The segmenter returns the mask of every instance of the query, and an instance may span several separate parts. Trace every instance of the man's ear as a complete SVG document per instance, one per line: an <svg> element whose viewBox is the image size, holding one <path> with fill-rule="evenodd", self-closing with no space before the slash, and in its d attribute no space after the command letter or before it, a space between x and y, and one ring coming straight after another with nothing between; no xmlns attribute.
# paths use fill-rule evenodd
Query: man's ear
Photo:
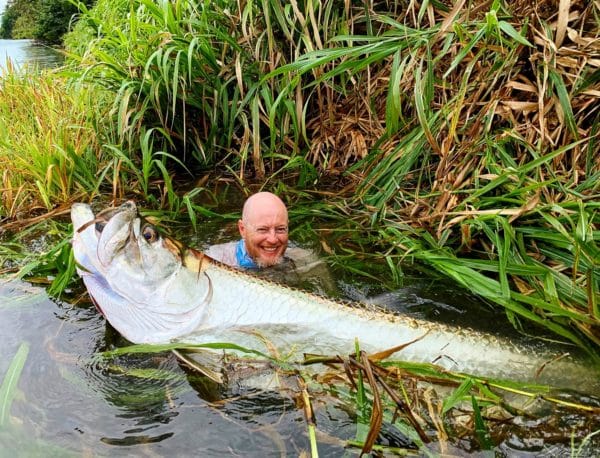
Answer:
<svg viewBox="0 0 600 458"><path fill-rule="evenodd" d="M238 220L238 229L240 234L242 238L245 238L246 229L242 219Z"/></svg>

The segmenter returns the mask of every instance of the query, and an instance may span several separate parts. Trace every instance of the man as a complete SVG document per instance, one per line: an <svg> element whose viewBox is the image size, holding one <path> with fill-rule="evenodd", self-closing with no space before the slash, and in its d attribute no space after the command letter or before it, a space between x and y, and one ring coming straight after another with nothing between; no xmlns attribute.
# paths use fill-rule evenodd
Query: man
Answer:
<svg viewBox="0 0 600 458"><path fill-rule="evenodd" d="M238 229L242 239L238 241L212 246L204 252L211 257L231 266L241 268L262 268L277 265L284 259L284 255L288 246L288 214L286 206L280 198L270 192L259 192L248 198L243 206L242 217L238 222Z"/></svg>
<svg viewBox="0 0 600 458"><path fill-rule="evenodd" d="M238 222L238 229L241 236L241 240L211 246L204 252L209 256L232 267L246 269L256 269L262 276L296 286L306 286L321 292L330 294L337 290L328 268L313 252L296 246L288 246L288 211L283 201L277 196L269 192L259 192L249 197L244 204L242 211L242 217Z"/></svg>

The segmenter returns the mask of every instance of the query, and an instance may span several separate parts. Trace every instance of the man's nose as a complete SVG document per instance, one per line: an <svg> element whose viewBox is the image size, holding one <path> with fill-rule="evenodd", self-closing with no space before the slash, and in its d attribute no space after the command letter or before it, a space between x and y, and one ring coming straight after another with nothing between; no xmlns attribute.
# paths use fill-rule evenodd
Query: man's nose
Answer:
<svg viewBox="0 0 600 458"><path fill-rule="evenodd" d="M268 237L267 239L269 242L276 243L278 240L275 228L271 228L268 232Z"/></svg>

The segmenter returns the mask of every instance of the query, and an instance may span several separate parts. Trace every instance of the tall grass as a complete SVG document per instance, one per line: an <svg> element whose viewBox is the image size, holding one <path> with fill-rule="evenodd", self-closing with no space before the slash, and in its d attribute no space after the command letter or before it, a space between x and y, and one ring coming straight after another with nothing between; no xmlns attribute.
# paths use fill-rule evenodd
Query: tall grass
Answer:
<svg viewBox="0 0 600 458"><path fill-rule="evenodd" d="M75 196L83 197L97 189L98 179L96 173L99 166L100 142L97 123L99 118L91 109L96 104L90 104L91 92L78 91L63 78L51 73L41 73L33 70L13 71L9 69L0 78L0 166L2 173L0 216L12 218L25 218L34 210L51 210L62 203L71 202Z"/></svg>
<svg viewBox="0 0 600 458"><path fill-rule="evenodd" d="M158 148L171 147L179 159L197 168L227 163L243 181L249 175L260 179L290 163L306 169L303 148L309 140L306 133L306 116L315 117L314 109L324 113L331 112L337 96L331 87L318 87L309 91L297 90L289 91L294 75L285 73L281 78L265 80L264 75L308 52L325 47L328 40L352 28L354 9L339 6L334 1L314 2L249 1L242 4L229 0L196 3L184 1L159 2L141 1L99 2L94 9L86 12L73 33L66 41L72 59L79 64L82 80L107 88L115 94L114 107L122 137L135 147L142 126L152 132ZM315 69L306 80L319 78L324 69Z"/></svg>
<svg viewBox="0 0 600 458"><path fill-rule="evenodd" d="M556 11L546 2L510 4L496 1L489 4L458 2L451 11L438 4L428 6L426 13L407 10L398 15L372 14L370 23L383 33L336 37L340 42L353 43L310 52L270 73L270 78L285 74L307 75L334 63L333 67L309 86L333 86L349 76L356 81L366 73L372 76L370 85L344 86L345 99L355 108L328 114L318 122L334 126L327 137L332 155L314 154L313 158L326 158L328 167L335 164L349 176L357 177L357 197L349 203L362 229L370 230L387 256L410 257L424 261L484 297L504 307L515 324L519 318L529 319L597 355L600 340L597 206L600 165L597 142L599 113L597 68L584 57L589 46L598 43L598 5L570 1L571 13L578 17L552 23ZM342 137L363 138L363 159ZM310 145L320 148L322 135L316 131ZM569 39L557 46L559 36L570 29ZM361 120L351 126L348 117ZM518 20L526 15L533 20Z"/></svg>

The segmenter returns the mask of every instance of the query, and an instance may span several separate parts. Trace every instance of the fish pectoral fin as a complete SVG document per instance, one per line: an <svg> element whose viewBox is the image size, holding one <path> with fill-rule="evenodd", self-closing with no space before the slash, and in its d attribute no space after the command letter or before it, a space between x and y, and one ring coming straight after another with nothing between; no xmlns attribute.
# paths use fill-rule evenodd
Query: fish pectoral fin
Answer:
<svg viewBox="0 0 600 458"><path fill-rule="evenodd" d="M192 350L181 350L172 350L172 352L180 361L193 370L207 377L214 382L220 384L224 384L225 382L222 372L222 357L211 351L204 351L196 349Z"/></svg>
<svg viewBox="0 0 600 458"><path fill-rule="evenodd" d="M89 294L89 296L92 302L100 314L105 318L106 318L105 314L99 304L96 300L93 295Z"/></svg>

